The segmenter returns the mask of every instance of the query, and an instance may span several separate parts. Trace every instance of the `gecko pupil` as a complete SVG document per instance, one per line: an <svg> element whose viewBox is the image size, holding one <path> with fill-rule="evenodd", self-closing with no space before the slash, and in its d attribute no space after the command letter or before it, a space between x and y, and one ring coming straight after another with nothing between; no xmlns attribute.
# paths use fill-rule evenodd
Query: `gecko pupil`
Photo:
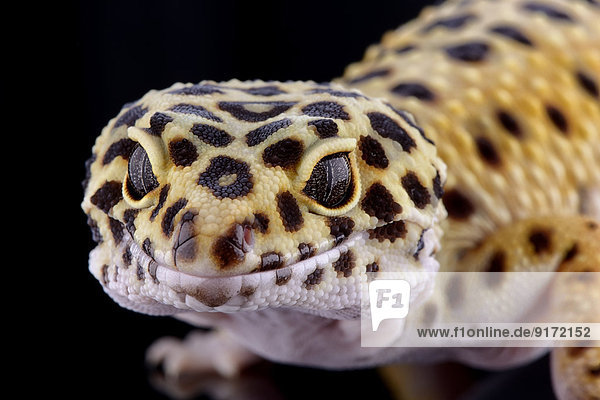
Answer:
<svg viewBox="0 0 600 400"><path fill-rule="evenodd" d="M350 163L347 153L335 153L321 159L314 167L310 177L303 190L306 195L325 207L332 208L340 206L350 197L352 186L352 177Z"/></svg>
<svg viewBox="0 0 600 400"><path fill-rule="evenodd" d="M128 170L128 188L131 195L134 199L138 200L144 197L148 193L158 187L158 182L152 170L152 165L146 152L142 146L138 144L133 151L129 159Z"/></svg>

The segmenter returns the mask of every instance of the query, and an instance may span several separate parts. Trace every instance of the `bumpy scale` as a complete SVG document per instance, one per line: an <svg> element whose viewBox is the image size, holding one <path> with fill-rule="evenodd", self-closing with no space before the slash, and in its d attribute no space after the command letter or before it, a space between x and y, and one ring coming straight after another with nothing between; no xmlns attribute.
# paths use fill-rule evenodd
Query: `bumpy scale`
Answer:
<svg viewBox="0 0 600 400"><path fill-rule="evenodd" d="M274 360L330 367L364 366L428 357L417 353L360 348L357 328L361 291L367 281L365 271L437 271L439 263L445 271L600 271L600 110L600 5L595 1L450 1L439 7L426 9L418 19L384 36L381 43L370 48L361 62L349 66L344 76L329 85L306 82L202 82L198 84L178 84L161 91L153 91L123 109L98 138L88 165L84 206L97 246L90 254L90 269L114 300L128 308L152 314L175 314L190 322L221 327L232 335L226 341ZM597 348L555 349L552 360L556 392L563 398L592 398L600 395L600 353ZM484 367L509 366L536 356L538 352L505 353L497 349L450 351L453 358ZM453 300L437 295L423 308L442 318ZM577 291L598 297L599 281L578 282ZM425 301L429 282L413 282L415 301ZM318 329L321 340L310 340Z"/></svg>

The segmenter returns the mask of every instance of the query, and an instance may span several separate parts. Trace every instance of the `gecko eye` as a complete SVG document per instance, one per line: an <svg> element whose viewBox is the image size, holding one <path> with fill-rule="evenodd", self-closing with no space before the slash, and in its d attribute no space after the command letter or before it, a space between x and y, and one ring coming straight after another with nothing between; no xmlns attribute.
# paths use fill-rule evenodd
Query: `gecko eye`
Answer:
<svg viewBox="0 0 600 400"><path fill-rule="evenodd" d="M350 199L353 190L351 166L347 153L336 153L322 158L314 167L310 176L303 190L306 195L325 207L332 208L343 206L345 202Z"/></svg>
<svg viewBox="0 0 600 400"><path fill-rule="evenodd" d="M151 163L147 153L143 147L138 144L133 151L129 159L127 187L131 196L136 200L139 200L158 186L158 182L153 172Z"/></svg>

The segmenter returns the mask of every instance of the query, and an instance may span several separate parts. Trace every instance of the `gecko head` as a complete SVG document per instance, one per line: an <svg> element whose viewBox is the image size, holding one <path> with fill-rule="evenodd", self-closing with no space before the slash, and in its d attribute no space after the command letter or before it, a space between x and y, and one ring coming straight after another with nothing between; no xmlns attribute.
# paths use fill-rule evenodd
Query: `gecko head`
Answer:
<svg viewBox="0 0 600 400"><path fill-rule="evenodd" d="M446 170L433 145L411 116L383 102L339 86L309 82L204 82L197 84L178 84L161 91L153 91L126 107L107 126L97 140L88 166L83 207L98 245L90 257L90 268L111 295L130 307L147 312L177 308L233 310L305 302L318 309L323 296L336 297L339 309L356 303L364 272L434 269L438 267L431 255L436 248L439 232L435 224L444 214L440 199Z"/></svg>

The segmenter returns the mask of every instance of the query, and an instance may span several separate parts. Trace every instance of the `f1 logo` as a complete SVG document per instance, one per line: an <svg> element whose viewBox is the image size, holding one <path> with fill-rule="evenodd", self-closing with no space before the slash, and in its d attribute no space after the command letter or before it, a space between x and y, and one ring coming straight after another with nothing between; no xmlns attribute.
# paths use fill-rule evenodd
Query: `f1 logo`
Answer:
<svg viewBox="0 0 600 400"><path fill-rule="evenodd" d="M376 332L382 320L389 319L400 319L406 317L409 311L410 287L408 281L395 279L392 280L384 279L376 280L369 283L369 295L371 315L372 330Z"/></svg>

